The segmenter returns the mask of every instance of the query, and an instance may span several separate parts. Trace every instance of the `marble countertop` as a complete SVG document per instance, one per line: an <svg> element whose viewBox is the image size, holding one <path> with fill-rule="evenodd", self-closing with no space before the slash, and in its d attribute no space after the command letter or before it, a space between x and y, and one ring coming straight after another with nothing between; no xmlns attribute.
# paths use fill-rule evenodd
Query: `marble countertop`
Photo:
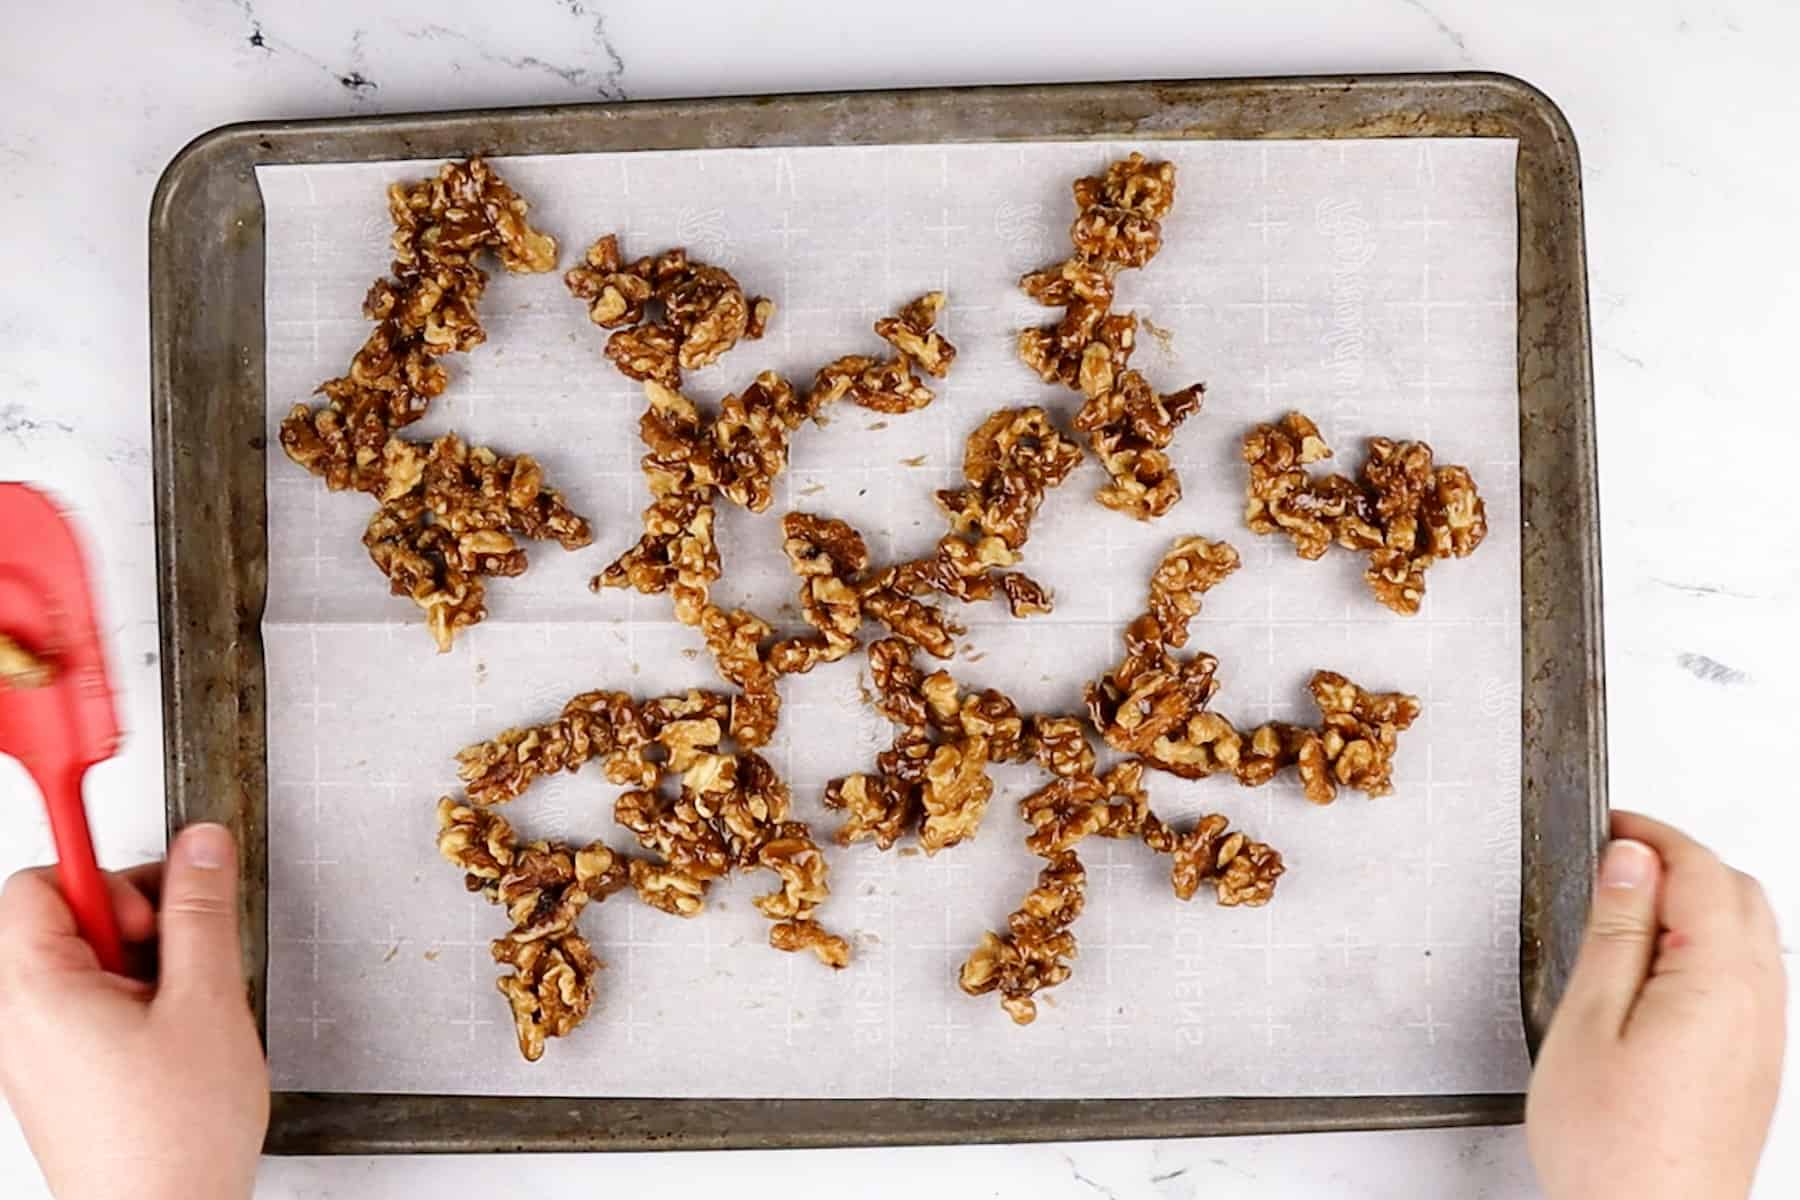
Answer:
<svg viewBox="0 0 1800 1200"><path fill-rule="evenodd" d="M1233 17L1174 1L1119 0L1100 9L1055 0L865 6L818 0L649 6L574 0L517 3L171 0L131 6L71 0L37 9L28 41L14 40L0 75L0 226L7 230L8 269L0 288L0 477L49 482L79 510L95 543L130 746L88 784L103 859L114 864L159 855L162 842L159 681L148 443L145 225L149 196L162 167L189 138L228 121L530 103L960 83L1467 69L1510 71L1543 88L1562 106L1582 143L1599 411L1613 799L1686 825L1767 884L1788 930L1800 927L1800 878L1784 868L1800 823L1784 763L1800 688L1800 641L1788 616L1800 592L1800 536L1793 532L1784 471L1753 464L1752 447L1793 445L1800 430L1788 348L1799 322L1800 170L1790 153L1796 105L1785 81L1800 10L1784 0L1524 0L1500 7L1477 0L1269 0ZM258 1194L270 1197L555 1194L586 1186L661 1191L725 1180L742 1196L785 1196L801 1170L814 1194L1164 1198L1209 1196L1526 1197L1536 1194L1517 1129L1038 1147L591 1158L269 1160ZM23 773L1 761L0 792L17 818L0 832L0 873L44 858L49 843ZM1757 1195L1792 1195L1800 1184L1800 1108L1790 1105L1780 1118ZM0 1177L29 1180L9 1195L42 1195L16 1127L0 1116Z"/></svg>

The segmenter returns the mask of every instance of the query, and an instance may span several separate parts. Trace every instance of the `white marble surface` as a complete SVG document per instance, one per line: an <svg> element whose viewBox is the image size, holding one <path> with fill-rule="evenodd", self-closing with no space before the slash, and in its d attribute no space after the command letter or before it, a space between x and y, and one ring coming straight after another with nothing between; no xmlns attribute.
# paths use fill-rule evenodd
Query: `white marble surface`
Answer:
<svg viewBox="0 0 1800 1200"><path fill-rule="evenodd" d="M1788 0L1522 0L1503 6L1476 0L1267 0L1232 15L1200 3L1114 1L1098 30L1074 3L688 3L355 3L350 0L33 5L15 21L0 60L0 220L8 258L0 286L0 477L46 481L79 507L95 540L131 745L89 783L103 858L120 864L160 850L160 730L148 458L145 213L158 171L187 139L223 121L607 98L985 82L1476 68L1510 71L1544 87L1567 112L1583 149L1600 417L1614 799L1685 823L1768 884L1789 930L1800 926L1800 878L1783 869L1800 823L1785 762L1800 674L1800 641L1785 618L1800 589L1800 552L1783 469L1761 467L1755 455L1800 435L1788 350L1799 322L1800 172L1791 155L1796 103L1784 80L1800 14ZM1208 1195L1509 1198L1535 1195L1517 1130L1205 1142L732 1156L268 1162L259 1194L271 1197L548 1194L605 1186L627 1192L727 1183L744 1196L786 1196L798 1175L818 1194L1168 1198ZM48 843L22 775L0 762L0 792L15 820L0 833L0 871L40 859ZM1800 1184L1800 1106L1779 1119L1758 1196L1791 1196ZM42 1194L15 1128L0 1121L0 1170L9 1196Z"/></svg>

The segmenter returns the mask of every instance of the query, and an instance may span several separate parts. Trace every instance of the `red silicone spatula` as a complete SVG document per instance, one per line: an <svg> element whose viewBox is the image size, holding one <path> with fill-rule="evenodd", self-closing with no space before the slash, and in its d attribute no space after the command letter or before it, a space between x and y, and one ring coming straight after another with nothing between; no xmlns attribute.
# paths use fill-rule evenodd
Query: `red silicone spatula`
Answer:
<svg viewBox="0 0 1800 1200"><path fill-rule="evenodd" d="M87 768L115 754L120 736L83 560L72 527L44 494L20 483L0 483L0 632L48 667L48 680L20 687L0 679L0 751L18 759L43 792L59 861L59 881L82 934L108 972L124 973L126 961L108 891L94 854L80 785Z"/></svg>

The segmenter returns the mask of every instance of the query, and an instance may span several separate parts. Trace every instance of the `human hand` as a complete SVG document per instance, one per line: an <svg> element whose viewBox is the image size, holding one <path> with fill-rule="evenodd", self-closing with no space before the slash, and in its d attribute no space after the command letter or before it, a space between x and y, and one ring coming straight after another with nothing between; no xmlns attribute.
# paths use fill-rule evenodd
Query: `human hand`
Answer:
<svg viewBox="0 0 1800 1200"><path fill-rule="evenodd" d="M127 1195L144 1200L243 1200L249 1196L268 1118L268 1074L245 991L237 926L236 870L231 836L219 825L196 825L174 839L169 864L149 864L108 878L122 934L141 956L159 958L161 968L144 981L105 973L83 940L48 868L19 872L0 890L0 1086L58 1200L96 1200Z"/></svg>
<svg viewBox="0 0 1800 1200"><path fill-rule="evenodd" d="M1526 1114L1528 1149L1550 1200L1666 1200L1743 1200L1750 1190L1779 1089L1785 1038L1785 980L1775 919L1759 884L1676 830L1639 815L1614 813L1612 842L1604 852L1587 935L1565 996L1553 1020L1531 1081Z"/></svg>

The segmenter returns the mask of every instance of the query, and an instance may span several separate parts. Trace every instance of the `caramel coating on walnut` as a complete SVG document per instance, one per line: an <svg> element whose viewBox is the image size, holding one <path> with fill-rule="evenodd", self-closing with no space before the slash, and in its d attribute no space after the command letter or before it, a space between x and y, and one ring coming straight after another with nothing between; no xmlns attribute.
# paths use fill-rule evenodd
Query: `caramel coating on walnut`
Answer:
<svg viewBox="0 0 1800 1200"><path fill-rule="evenodd" d="M570 932L549 938L522 942L504 938L492 942L491 951L495 962L512 967L512 972L499 977L498 987L512 1011L520 1052L527 1061L536 1062L544 1055L546 1038L567 1036L585 1019L595 1002L597 973L603 965L586 940L578 933Z"/></svg>
<svg viewBox="0 0 1800 1200"><path fill-rule="evenodd" d="M1229 544L1190 536L1175 542L1151 576L1147 613L1131 621L1124 634L1124 659L1105 676L1085 689L1089 718L1108 744L1125 753L1143 757L1155 765L1199 778L1199 766L1170 744L1191 721L1202 715L1217 689L1217 658L1203 653L1179 659L1171 650L1186 643L1189 620L1199 612L1202 596L1237 569L1239 557Z"/></svg>
<svg viewBox="0 0 1800 1200"><path fill-rule="evenodd" d="M1219 906L1259 906L1268 902L1285 868L1280 854L1264 843L1254 841L1242 833L1229 830L1229 821L1220 814L1203 815L1188 832L1179 834L1151 815L1142 828L1143 839L1152 849L1172 856L1171 883L1177 898L1190 900L1204 883L1213 885Z"/></svg>
<svg viewBox="0 0 1800 1200"><path fill-rule="evenodd" d="M1049 859L1074 848L1088 836L1121 838L1137 836L1149 817L1148 796L1142 782L1145 765L1137 760L1124 760L1103 775L1088 773L1060 777L1020 801L1020 813L1033 830L1025 842L1033 853Z"/></svg>
<svg viewBox="0 0 1800 1200"><path fill-rule="evenodd" d="M1134 154L1110 165L1102 175L1077 179L1073 189L1078 212L1070 233L1075 255L1061 263L1024 275L1019 286L1041 305L1064 308L1063 318L1054 325L1021 331L1016 344L1020 358L1046 382L1058 382L1080 391L1085 400L1075 420L1111 480L1096 494L1100 504L1144 521L1162 515L1181 499L1181 485L1167 452L1180 423L1200 409L1205 388L1199 384L1161 395L1129 363L1136 344L1137 317L1112 313L1115 274L1121 269L1143 267L1161 247L1161 221L1173 207L1175 167Z"/></svg>
<svg viewBox="0 0 1800 1200"><path fill-rule="evenodd" d="M1179 648L1186 644L1189 621L1200 612L1202 597L1236 571L1241 564L1240 556L1229 543L1188 535L1177 540L1160 560L1151 577L1148 592L1148 615L1156 622L1163 644Z"/></svg>
<svg viewBox="0 0 1800 1200"><path fill-rule="evenodd" d="M820 962L836 969L847 967L849 960L849 945L842 937L828 932L818 922L811 920L788 920L770 926L769 943L775 949L790 953L810 950Z"/></svg>
<svg viewBox="0 0 1800 1200"><path fill-rule="evenodd" d="M1068 979L1077 944L1071 928L1085 903L1086 873L1073 850L1057 854L1039 873L1037 883L1009 918L1006 934L987 932L960 969L958 984L969 996L999 992L1003 1008L1017 1025L1030 1024L1036 1017L1034 994Z"/></svg>
<svg viewBox="0 0 1800 1200"><path fill-rule="evenodd" d="M509 728L493 739L464 748L457 754L458 772L471 803L484 806L510 801L520 795L539 775L575 771L590 760L624 753L650 740L631 698L623 693L598 691L572 697L556 720L543 725ZM615 782L640 782L634 769ZM611 762L606 773L614 778Z"/></svg>
<svg viewBox="0 0 1800 1200"><path fill-rule="evenodd" d="M1310 774L1304 757L1301 761L1301 776L1309 799L1319 803L1328 803L1334 796L1333 783L1360 791L1372 798L1392 793L1392 764L1398 733L1410 727L1422 710L1417 697L1399 693L1370 693L1336 673L1321 670L1314 675L1308 687L1322 715L1318 735L1323 759L1317 774Z"/></svg>
<svg viewBox="0 0 1800 1200"><path fill-rule="evenodd" d="M1249 469L1244 519L1254 533L1285 533L1301 557L1316 560L1333 544L1370 555L1365 580L1383 605L1406 616L1417 612L1423 599L1426 571L1438 559L1471 555L1487 534L1486 508L1470 473L1462 466L1436 466L1428 444L1369 438L1366 456L1356 479L1336 474L1314 476L1305 468L1332 455L1313 421L1294 411L1275 424L1258 425L1245 435L1242 455Z"/></svg>

